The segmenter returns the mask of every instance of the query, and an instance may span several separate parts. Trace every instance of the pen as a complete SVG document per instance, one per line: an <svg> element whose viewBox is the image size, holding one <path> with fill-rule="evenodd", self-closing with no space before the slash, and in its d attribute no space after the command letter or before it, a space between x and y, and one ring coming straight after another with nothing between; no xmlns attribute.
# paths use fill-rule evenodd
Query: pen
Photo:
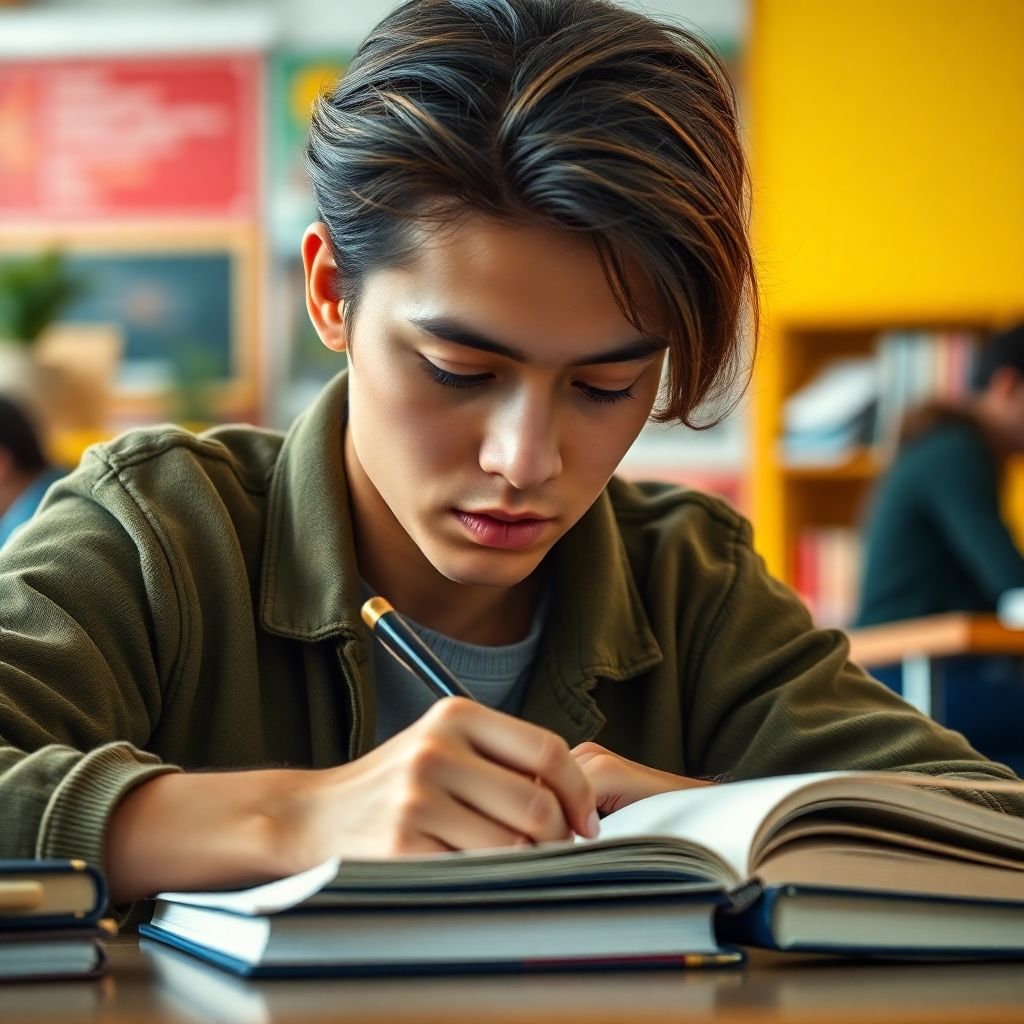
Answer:
<svg viewBox="0 0 1024 1024"><path fill-rule="evenodd" d="M463 685L419 637L385 598L377 596L366 601L360 610L363 620L383 646L393 657L419 679L438 697L459 696L472 700L476 700Z"/></svg>

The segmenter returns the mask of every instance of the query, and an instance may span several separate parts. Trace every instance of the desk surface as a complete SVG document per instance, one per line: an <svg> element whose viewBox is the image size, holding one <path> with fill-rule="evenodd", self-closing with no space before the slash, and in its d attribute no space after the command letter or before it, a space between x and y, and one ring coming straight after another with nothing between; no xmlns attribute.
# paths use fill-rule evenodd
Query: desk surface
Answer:
<svg viewBox="0 0 1024 1024"><path fill-rule="evenodd" d="M995 616L952 613L898 622L888 623L850 631L851 660L867 666L895 664L908 657L938 657L966 654L1024 654L1024 630L1009 629L1002 625Z"/></svg>
<svg viewBox="0 0 1024 1024"><path fill-rule="evenodd" d="M245 982L180 953L149 943L141 950L133 938L123 937L110 944L111 974L101 981L0 985L0 1020L29 1024L89 1021L154 1023L212 1021L239 1024L274 1022L379 1022L383 1024L568 1024L659 1024L695 1021L766 1024L783 1021L804 1024L1018 1024L1024 1017L1024 964L870 964L754 953L747 967L683 972L628 972L561 975L489 976Z"/></svg>

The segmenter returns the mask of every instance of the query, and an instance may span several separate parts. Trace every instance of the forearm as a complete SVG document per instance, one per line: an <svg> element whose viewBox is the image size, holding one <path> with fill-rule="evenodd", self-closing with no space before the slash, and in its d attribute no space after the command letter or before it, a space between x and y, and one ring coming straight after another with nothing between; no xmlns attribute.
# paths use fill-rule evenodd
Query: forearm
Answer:
<svg viewBox="0 0 1024 1024"><path fill-rule="evenodd" d="M204 890L257 884L312 866L312 852L303 849L300 829L294 828L316 772L276 769L215 773L182 773L160 776L135 787L116 805L109 820L105 848L105 870L113 903L126 903L167 890Z"/></svg>

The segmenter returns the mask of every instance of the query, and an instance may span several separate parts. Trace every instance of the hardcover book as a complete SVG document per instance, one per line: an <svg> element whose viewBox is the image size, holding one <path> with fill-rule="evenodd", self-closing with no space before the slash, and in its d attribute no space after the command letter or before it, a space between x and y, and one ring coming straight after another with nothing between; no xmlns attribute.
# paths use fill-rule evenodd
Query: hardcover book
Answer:
<svg viewBox="0 0 1024 1024"><path fill-rule="evenodd" d="M967 789L1024 799L1024 784L942 779L908 774L830 772L759 779L665 793L632 804L604 818L600 837L498 850L414 856L382 861L331 860L298 875L231 893L161 893L145 934L203 957L243 975L583 966L609 963L642 966L737 962L736 944L819 952L935 956L1020 956L1024 949L1024 819L962 799Z"/></svg>

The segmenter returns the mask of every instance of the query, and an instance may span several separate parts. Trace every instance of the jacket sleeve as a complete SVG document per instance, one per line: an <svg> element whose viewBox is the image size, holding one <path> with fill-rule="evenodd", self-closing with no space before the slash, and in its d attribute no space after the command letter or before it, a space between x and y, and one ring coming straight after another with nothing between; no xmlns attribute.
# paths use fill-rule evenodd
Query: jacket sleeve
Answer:
<svg viewBox="0 0 1024 1024"><path fill-rule="evenodd" d="M815 628L807 610L792 591L770 576L751 544L749 524L737 519L728 548L717 601L711 609L702 649L692 665L689 743L699 775L741 778L834 769L902 771L980 779L1016 779L1010 768L987 761L960 735L928 719L848 659L849 641L840 630ZM983 802L1024 815L1024 799L986 795Z"/></svg>
<svg viewBox="0 0 1024 1024"><path fill-rule="evenodd" d="M102 866L105 824L117 800L132 787L156 774L177 769L142 751L160 715L164 680L173 680L175 655L182 626L172 580L157 534L116 474L93 452L76 472L55 486L40 512L11 540L0 557L0 857L78 857Z"/></svg>

